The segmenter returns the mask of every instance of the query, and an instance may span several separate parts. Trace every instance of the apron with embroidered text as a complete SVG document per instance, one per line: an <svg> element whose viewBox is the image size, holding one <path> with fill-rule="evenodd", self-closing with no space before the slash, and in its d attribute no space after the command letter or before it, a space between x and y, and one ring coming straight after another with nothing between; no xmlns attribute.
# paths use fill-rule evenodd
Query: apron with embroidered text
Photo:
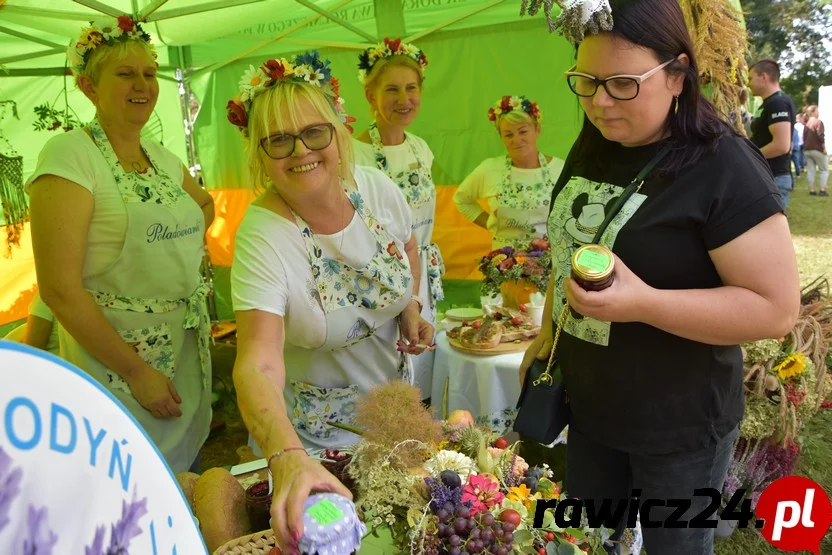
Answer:
<svg viewBox="0 0 832 555"><path fill-rule="evenodd" d="M420 285L418 293L425 303L422 315L431 325L436 326L436 306L438 301L445 299L441 277L444 273L444 264L438 245L431 241L435 222L436 190L431 173L431 169L418 153L409 134L405 133L405 139L410 149L414 162L408 170L395 173L390 171L377 125L373 122L368 129L378 168L389 176L400 188L411 210L412 216L412 232L418 247L421 268ZM423 393L423 398L429 397L432 387L432 376L434 352L430 351L414 357L414 380Z"/></svg>
<svg viewBox="0 0 832 555"><path fill-rule="evenodd" d="M91 355L61 327L60 332L61 356L81 368L107 387L134 416L158 448L175 474L190 468L208 434L212 415L210 400L211 366L209 346L211 330L206 301L207 289L201 280L200 267L203 256L204 216L199 206L184 190L152 157L149 150L143 148L152 166L143 174L125 172L97 119L89 127L95 143L111 170L125 207L127 226L122 249L118 258L102 272L84 277L84 285L113 327L147 364L171 379L182 400L179 406L182 417L157 420L135 400L126 382Z"/></svg>
<svg viewBox="0 0 832 555"><path fill-rule="evenodd" d="M309 226L293 211L309 259L318 299L325 315L326 339L301 368L287 368L287 381L284 396L290 420L306 448L340 447L356 442L359 437L327 424L333 422L352 425L357 398L375 384L396 379L413 383L413 372L410 357L397 352L396 341L400 337L397 318L409 302L412 290L412 276L406 255L372 213L358 191L347 191L348 196L357 216L369 230L375 241L375 252L368 262L360 268L355 268L324 251ZM377 383L368 383L368 375L374 375ZM318 351L324 351L330 356L324 356Z"/></svg>
<svg viewBox="0 0 832 555"><path fill-rule="evenodd" d="M548 164L544 155L539 152L539 161L542 177L540 182L529 184L512 181L512 162L510 157L506 156L504 177L498 188L499 192L496 197L496 205L493 232L494 236L492 248L496 249L505 246L515 246L519 243L526 244L535 238L547 236L546 225L554 182L550 176Z"/></svg>

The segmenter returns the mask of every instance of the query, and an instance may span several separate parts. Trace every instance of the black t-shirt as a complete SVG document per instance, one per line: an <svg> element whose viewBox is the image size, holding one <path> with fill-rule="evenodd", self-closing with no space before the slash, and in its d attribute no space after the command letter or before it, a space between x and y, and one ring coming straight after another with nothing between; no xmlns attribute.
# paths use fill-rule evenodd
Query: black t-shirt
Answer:
<svg viewBox="0 0 832 555"><path fill-rule="evenodd" d="M751 140L759 148L771 143L773 138L769 126L776 123L789 121L791 125L789 133L790 141L793 134L796 120L796 110L792 99L782 91L778 91L765 99L751 125ZM767 159L773 174L777 176L790 174L790 151L780 156Z"/></svg>
<svg viewBox="0 0 832 555"><path fill-rule="evenodd" d="M567 319L557 350L574 417L573 426L606 445L624 451L656 454L703 448L730 432L741 420L744 408L740 346L715 346L688 340L643 323L609 323L579 316ZM721 280L707 252L725 244L784 208L762 154L747 140L737 137L724 137L716 150L676 176L648 177L640 192L629 199L600 240L614 251L646 284L659 289L696 289L720 287ZM554 190L548 226L555 277L554 307L563 306L563 276L569 276L571 253L583 243L590 242L605 214L626 186L658 151L663 142L629 149L613 143L601 154L579 156L580 146L574 145Z"/></svg>

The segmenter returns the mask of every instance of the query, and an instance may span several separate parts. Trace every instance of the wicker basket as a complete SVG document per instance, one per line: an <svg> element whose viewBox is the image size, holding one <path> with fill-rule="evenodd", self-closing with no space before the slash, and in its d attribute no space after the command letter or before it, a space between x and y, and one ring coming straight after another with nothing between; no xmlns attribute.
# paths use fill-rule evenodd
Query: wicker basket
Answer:
<svg viewBox="0 0 832 555"><path fill-rule="evenodd" d="M214 551L213 555L268 555L276 544L272 529L268 529L260 532L237 538L226 543Z"/></svg>

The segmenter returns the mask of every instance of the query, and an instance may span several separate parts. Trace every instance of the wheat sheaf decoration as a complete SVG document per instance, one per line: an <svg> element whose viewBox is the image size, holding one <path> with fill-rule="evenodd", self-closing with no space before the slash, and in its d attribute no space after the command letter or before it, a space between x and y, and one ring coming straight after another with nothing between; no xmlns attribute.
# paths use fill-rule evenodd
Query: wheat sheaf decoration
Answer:
<svg viewBox="0 0 832 555"><path fill-rule="evenodd" d="M678 0L693 40L695 54L698 61L701 83L710 99L721 113L732 117L734 126L739 130L743 129L740 119L740 92L744 88L747 75L746 55L748 51L748 41L742 13L727 0Z"/></svg>

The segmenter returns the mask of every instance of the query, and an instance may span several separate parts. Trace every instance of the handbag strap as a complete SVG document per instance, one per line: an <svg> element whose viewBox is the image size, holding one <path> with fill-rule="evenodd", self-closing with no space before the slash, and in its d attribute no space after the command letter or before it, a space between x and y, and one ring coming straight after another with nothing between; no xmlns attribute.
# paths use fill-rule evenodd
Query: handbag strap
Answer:
<svg viewBox="0 0 832 555"><path fill-rule="evenodd" d="M592 244L598 244L603 234L614 217L617 216L623 206L634 193L639 191L644 183L645 178L666 155L670 149L670 145L664 145L644 167L625 189L604 219L593 239Z"/></svg>
<svg viewBox="0 0 832 555"><path fill-rule="evenodd" d="M645 178L667 154L670 149L670 145L664 145L644 167L625 189L603 221L595 235L592 244L598 244L604 232L612 220L619 212L629 198L642 187ZM546 370L532 383L533 387L543 383L550 385L554 382L551 373L551 368L555 359L555 354L559 339L568 314L569 304L565 303L559 316L551 350Z"/></svg>

